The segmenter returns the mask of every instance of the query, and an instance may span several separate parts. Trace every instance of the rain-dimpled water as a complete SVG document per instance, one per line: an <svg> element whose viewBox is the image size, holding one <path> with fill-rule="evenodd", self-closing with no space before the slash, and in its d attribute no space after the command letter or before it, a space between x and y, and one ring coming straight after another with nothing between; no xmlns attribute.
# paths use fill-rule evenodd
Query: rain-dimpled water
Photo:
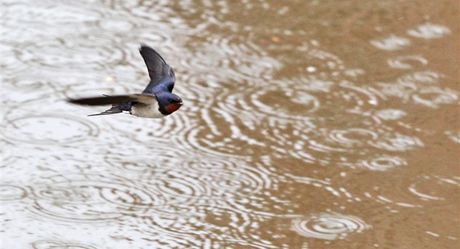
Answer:
<svg viewBox="0 0 460 249"><path fill-rule="evenodd" d="M459 24L458 2L452 0L430 1L316 1L251 1L245 0L129 1L1 0L0 5L1 160L0 171L0 247L7 249L35 249L218 248L459 248L459 155L460 147L459 110ZM149 81L147 71L138 50L141 42L155 48L176 71L175 93L182 97L184 104L180 110L162 119L144 119L125 114L91 117L86 115L103 111L107 107L85 107L68 104L65 99L141 92Z"/></svg>

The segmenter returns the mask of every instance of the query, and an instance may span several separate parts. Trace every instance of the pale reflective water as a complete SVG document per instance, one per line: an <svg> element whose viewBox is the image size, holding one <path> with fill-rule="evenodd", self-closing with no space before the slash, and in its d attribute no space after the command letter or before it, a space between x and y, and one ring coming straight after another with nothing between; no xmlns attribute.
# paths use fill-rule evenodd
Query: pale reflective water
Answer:
<svg viewBox="0 0 460 249"><path fill-rule="evenodd" d="M452 0L434 1L179 1L0 1L0 65L2 130L0 140L2 151L0 197L0 248L304 248L458 248L459 244L459 86L459 48L458 3ZM121 115L88 118L87 114L104 110L70 105L63 100L69 97L141 91L148 80L145 67L137 49L141 41L159 50L177 72L176 90L186 104L176 113L162 120L143 119Z"/></svg>

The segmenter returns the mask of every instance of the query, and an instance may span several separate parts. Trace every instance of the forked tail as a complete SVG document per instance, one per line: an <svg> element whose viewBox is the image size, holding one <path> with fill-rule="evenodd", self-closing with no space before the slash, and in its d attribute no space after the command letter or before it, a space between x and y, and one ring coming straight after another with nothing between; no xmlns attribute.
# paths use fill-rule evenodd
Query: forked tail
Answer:
<svg viewBox="0 0 460 249"><path fill-rule="evenodd" d="M110 109L106 110L103 112L95 114L91 114L87 116L90 116L107 115L121 113L124 111L129 111L130 113L132 106L132 102L125 102L127 103L118 104L114 104Z"/></svg>

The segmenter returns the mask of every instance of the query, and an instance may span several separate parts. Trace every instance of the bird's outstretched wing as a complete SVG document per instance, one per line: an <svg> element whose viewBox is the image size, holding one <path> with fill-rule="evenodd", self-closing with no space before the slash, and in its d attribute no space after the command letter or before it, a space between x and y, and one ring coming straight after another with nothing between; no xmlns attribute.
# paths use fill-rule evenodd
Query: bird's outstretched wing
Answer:
<svg viewBox="0 0 460 249"><path fill-rule="evenodd" d="M80 98L72 99L68 99L68 102L75 104L92 106L109 105L124 104L122 103L130 102L144 104L148 105L149 104L156 100L155 96L151 95L137 94L133 94L129 95L115 95L111 96L107 95L95 97Z"/></svg>
<svg viewBox="0 0 460 249"><path fill-rule="evenodd" d="M131 111L131 109L134 104L141 105L149 105L156 101L156 97L154 95L136 94L132 94L130 95L115 95L113 96L107 95L95 97L80 98L74 99L68 99L68 102L75 104L84 105L94 106L105 105L112 105L112 107L100 113L88 115L88 116L92 116L107 115L121 113L124 111Z"/></svg>
<svg viewBox="0 0 460 249"><path fill-rule="evenodd" d="M146 88L144 89L143 93L148 93L153 94L164 91L172 92L173 88L174 88L175 76L173 69L167 64L160 54L150 47L142 44L139 50L143 58L148 70L150 81Z"/></svg>

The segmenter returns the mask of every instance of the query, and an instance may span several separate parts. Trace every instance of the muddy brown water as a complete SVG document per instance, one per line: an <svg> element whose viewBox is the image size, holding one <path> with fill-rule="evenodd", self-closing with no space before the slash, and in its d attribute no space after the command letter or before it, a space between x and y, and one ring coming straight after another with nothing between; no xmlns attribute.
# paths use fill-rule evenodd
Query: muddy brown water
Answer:
<svg viewBox="0 0 460 249"><path fill-rule="evenodd" d="M459 31L459 3L453 0L431 1L205 1L0 1L0 37L1 127L0 248L98 248L459 248L459 243ZM148 79L142 60L137 51L140 41L157 48L177 72L176 93L183 97L185 105L177 113L161 120L142 119L124 115L93 117L85 116L105 109L69 105L63 100L69 97L142 91Z"/></svg>

